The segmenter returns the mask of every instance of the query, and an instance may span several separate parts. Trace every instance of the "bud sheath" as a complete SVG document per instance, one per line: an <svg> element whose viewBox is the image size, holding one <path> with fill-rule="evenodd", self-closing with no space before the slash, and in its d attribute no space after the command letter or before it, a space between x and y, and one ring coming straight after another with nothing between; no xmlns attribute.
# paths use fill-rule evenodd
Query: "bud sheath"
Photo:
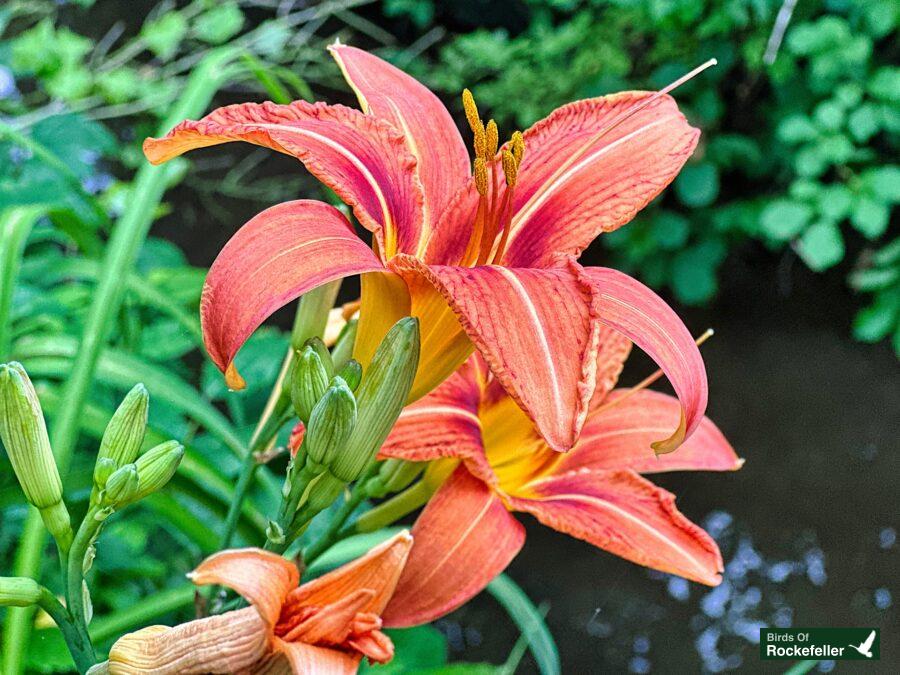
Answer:
<svg viewBox="0 0 900 675"><path fill-rule="evenodd" d="M305 423L309 422L310 415L316 404L328 388L330 378L319 354L314 347L307 345L299 353L293 370L291 386L291 398L295 411L300 419Z"/></svg>

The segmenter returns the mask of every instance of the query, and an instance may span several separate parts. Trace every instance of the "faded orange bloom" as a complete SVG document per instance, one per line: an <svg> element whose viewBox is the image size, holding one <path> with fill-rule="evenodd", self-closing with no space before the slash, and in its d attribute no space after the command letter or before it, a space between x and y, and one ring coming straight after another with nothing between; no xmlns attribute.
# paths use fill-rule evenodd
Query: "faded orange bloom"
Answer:
<svg viewBox="0 0 900 675"><path fill-rule="evenodd" d="M129 675L152 672L157 675L185 675L207 673L292 673L296 675L339 675L355 673L363 656L371 662L388 663L395 653L391 639L382 632L381 614L393 593L413 542L406 530L352 562L298 587L299 573L295 564L273 553L253 548L223 551L206 559L189 577L198 585L223 585L241 594L252 606L172 627L151 626L119 638L110 652L108 670L111 675Z"/></svg>

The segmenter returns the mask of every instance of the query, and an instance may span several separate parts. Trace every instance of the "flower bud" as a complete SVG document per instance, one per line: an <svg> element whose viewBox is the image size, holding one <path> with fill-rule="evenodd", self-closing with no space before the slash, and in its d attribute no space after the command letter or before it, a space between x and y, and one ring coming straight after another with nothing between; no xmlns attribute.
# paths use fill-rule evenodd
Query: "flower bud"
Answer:
<svg viewBox="0 0 900 675"><path fill-rule="evenodd" d="M358 388L362 377L362 368L359 362L354 359L350 359L342 366L338 372L338 374L346 383L350 390L355 392Z"/></svg>
<svg viewBox="0 0 900 675"><path fill-rule="evenodd" d="M340 333L332 350L332 357L335 369L338 370L351 358L355 345L356 338L358 330L358 319L350 319Z"/></svg>
<svg viewBox="0 0 900 675"><path fill-rule="evenodd" d="M327 470L314 479L310 484L308 490L308 497L306 507L313 513L317 513L329 507L346 487L346 481L337 477Z"/></svg>
<svg viewBox="0 0 900 675"><path fill-rule="evenodd" d="M308 461L326 468L341 450L349 437L356 423L357 413L356 401L351 390L340 376L335 376L331 385L316 405L311 414L305 441Z"/></svg>
<svg viewBox="0 0 900 675"><path fill-rule="evenodd" d="M136 463L138 478L138 485L135 494L126 503L133 503L163 488L172 478L181 462L184 455L184 447L176 441L169 441L154 447L139 457Z"/></svg>
<svg viewBox="0 0 900 675"><path fill-rule="evenodd" d="M100 496L100 505L104 508L118 509L128 503L137 492L139 479L136 464L127 464L116 470L109 478L103 491Z"/></svg>
<svg viewBox="0 0 900 675"><path fill-rule="evenodd" d="M64 550L68 549L73 537L69 515L62 499L62 484L51 448L41 407L32 383L21 364L15 362L0 365L0 438L7 451L11 464L28 502L39 509L46 527Z"/></svg>
<svg viewBox="0 0 900 675"><path fill-rule="evenodd" d="M25 607L36 604L40 601L42 593L42 588L35 580L23 577L0 577L0 606L8 606Z"/></svg>
<svg viewBox="0 0 900 675"><path fill-rule="evenodd" d="M320 356L312 346L307 345L299 353L293 370L291 386L291 397L294 408L298 416L304 423L308 423L311 412L328 387L330 378Z"/></svg>
<svg viewBox="0 0 900 675"><path fill-rule="evenodd" d="M318 337L311 337L304 343L304 347L311 347L319 357L328 375L329 381L334 375L334 368L332 356L322 339Z"/></svg>
<svg viewBox="0 0 900 675"><path fill-rule="evenodd" d="M407 317L399 321L391 328L378 348L363 378L357 395L358 415L357 423L344 449L331 464L331 472L337 477L347 482L355 480L373 459L396 421L405 403L416 374L419 356L419 326L417 318Z"/></svg>
<svg viewBox="0 0 900 675"><path fill-rule="evenodd" d="M93 476L93 487L92 501L96 501L93 496L98 494L104 489L109 478L118 468L114 459L107 457L101 457L96 460Z"/></svg>
<svg viewBox="0 0 900 675"><path fill-rule="evenodd" d="M98 460L108 458L113 460L118 468L134 462L137 457L144 439L148 417L149 395L143 384L137 384L125 397L108 424L103 436L98 454Z"/></svg>
<svg viewBox="0 0 900 675"><path fill-rule="evenodd" d="M285 540L285 536L283 528L275 521L270 519L266 529L266 536L268 540L276 544L282 544Z"/></svg>
<svg viewBox="0 0 900 675"><path fill-rule="evenodd" d="M371 497L382 497L387 494L401 491L410 485L427 466L427 462L413 462L401 459L391 458L381 463L378 474L367 485L367 494Z"/></svg>

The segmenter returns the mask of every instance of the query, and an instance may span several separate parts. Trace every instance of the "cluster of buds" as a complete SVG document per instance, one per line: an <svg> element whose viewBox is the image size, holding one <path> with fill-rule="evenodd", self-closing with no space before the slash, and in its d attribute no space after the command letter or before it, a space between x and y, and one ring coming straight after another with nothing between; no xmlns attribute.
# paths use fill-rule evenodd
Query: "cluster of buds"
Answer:
<svg viewBox="0 0 900 675"><path fill-rule="evenodd" d="M169 441L158 445L139 456L146 433L149 405L149 395L143 384L138 384L127 394L108 424L101 442L93 474L93 487L89 505L96 510L94 518L98 520L105 519L113 512L135 502L160 489L172 478L180 463L184 453L183 447L175 441Z"/></svg>
<svg viewBox="0 0 900 675"><path fill-rule="evenodd" d="M270 537L277 541L293 526L295 513L302 508L305 521L331 504L348 484L358 479L370 466L406 402L417 370L419 354L419 328L417 319L408 317L396 323L382 341L365 373L359 363L352 359L346 360L336 372L333 356L318 337L308 340L297 354L291 378L290 390L293 407L305 430L292 459L283 493L287 510L280 523L272 523Z"/></svg>

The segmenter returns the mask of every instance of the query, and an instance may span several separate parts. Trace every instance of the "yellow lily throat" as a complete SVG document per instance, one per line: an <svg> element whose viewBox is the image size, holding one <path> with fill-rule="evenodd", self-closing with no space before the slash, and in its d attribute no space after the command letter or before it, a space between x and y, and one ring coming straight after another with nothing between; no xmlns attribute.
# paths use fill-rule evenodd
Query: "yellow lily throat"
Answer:
<svg viewBox="0 0 900 675"><path fill-rule="evenodd" d="M485 125L479 114L474 98L469 90L465 89L462 96L463 105L468 123L474 135L475 158L473 162L473 176L479 199L473 230L461 263L465 266L490 264L500 261L505 250L512 219L512 207L517 175L525 150L525 144L521 131L514 132L509 140L500 150L501 157L497 158L499 136L496 122L492 119ZM505 182L505 189L501 189L499 175L502 171Z"/></svg>

